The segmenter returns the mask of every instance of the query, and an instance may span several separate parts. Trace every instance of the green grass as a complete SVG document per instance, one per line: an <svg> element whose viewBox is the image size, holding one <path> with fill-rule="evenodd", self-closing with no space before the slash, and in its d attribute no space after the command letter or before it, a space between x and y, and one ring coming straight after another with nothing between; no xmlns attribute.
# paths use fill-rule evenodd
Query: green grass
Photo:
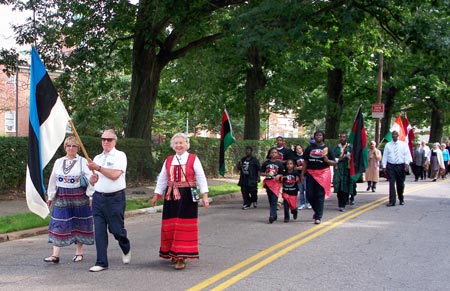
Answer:
<svg viewBox="0 0 450 291"><path fill-rule="evenodd" d="M209 193L208 197L211 197L223 195L233 193L240 192L240 187L235 184L222 184L224 185L213 186L209 186Z"/></svg>
<svg viewBox="0 0 450 291"><path fill-rule="evenodd" d="M20 214L0 217L0 234L16 231L30 229L44 226L48 226L50 218L43 219L32 213L24 213Z"/></svg>
<svg viewBox="0 0 450 291"><path fill-rule="evenodd" d="M0 234L16 231L24 230L39 227L48 226L50 218L43 219L36 215L32 213L24 213L22 214L13 215L7 216L0 216ZM240 187L234 184L222 184L224 185L212 186L209 187L209 197L213 197L237 192L240 192ZM137 198L135 199L127 199L126 211L134 210L139 209L151 207L151 203L150 199L146 198ZM158 201L158 205L162 205L162 201Z"/></svg>

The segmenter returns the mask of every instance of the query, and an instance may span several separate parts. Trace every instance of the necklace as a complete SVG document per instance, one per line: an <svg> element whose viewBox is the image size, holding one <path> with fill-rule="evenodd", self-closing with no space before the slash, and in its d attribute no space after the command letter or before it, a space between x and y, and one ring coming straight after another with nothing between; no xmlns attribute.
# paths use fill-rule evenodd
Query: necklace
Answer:
<svg viewBox="0 0 450 291"><path fill-rule="evenodd" d="M67 175L69 173L76 163L76 160L71 160L65 159L63 162L63 173ZM67 163L67 167L66 165Z"/></svg>

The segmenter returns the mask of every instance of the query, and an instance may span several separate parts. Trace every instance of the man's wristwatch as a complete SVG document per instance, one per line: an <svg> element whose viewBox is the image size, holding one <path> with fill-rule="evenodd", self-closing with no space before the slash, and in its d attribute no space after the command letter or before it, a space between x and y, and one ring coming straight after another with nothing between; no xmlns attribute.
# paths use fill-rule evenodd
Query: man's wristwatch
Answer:
<svg viewBox="0 0 450 291"><path fill-rule="evenodd" d="M102 167L100 166L99 165L98 172L101 172Z"/></svg>

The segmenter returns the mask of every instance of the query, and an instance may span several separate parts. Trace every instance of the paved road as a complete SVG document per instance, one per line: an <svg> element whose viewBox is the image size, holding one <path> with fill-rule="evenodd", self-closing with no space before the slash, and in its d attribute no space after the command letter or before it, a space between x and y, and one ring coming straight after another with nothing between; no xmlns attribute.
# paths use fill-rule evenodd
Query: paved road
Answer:
<svg viewBox="0 0 450 291"><path fill-rule="evenodd" d="M450 290L450 247L450 201L449 180L435 182L414 182L408 177L405 206L385 207L387 195L387 182L381 182L376 193L362 191L365 185L358 184L357 204L345 213L338 213L336 195L327 201L323 223L317 226L312 223L312 210L302 210L298 220L285 223L278 221L271 225L267 224L268 212L267 198L261 194L258 209L240 210L241 200L237 199L214 204L208 209L200 209L200 261L188 262L187 269L175 272L169 262L158 259L160 213L137 216L127 219L126 224L132 243L132 261L130 265L122 265L119 249L115 240L111 238L109 247L110 267L107 271L89 274L88 269L95 261L95 248L91 246L85 248L85 260L80 263L70 262L74 248L64 248L60 265L46 264L41 259L50 253L51 245L47 244L45 235L8 242L0 243L0 290L212 290Z"/></svg>

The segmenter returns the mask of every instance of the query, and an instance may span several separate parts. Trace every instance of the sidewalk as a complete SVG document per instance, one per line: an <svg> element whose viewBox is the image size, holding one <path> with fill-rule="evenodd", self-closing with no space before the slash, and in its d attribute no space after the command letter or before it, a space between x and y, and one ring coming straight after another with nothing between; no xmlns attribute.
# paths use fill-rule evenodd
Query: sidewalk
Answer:
<svg viewBox="0 0 450 291"><path fill-rule="evenodd" d="M18 195L6 195L3 197L0 196L0 216L13 215L23 213L28 213L29 211L27 206L25 194L20 194ZM134 188L126 188L126 198L151 198L153 194L154 189L154 185L152 186L145 186ZM225 184L237 184L238 180L237 178L217 178L213 179L208 179L208 186L213 186Z"/></svg>

